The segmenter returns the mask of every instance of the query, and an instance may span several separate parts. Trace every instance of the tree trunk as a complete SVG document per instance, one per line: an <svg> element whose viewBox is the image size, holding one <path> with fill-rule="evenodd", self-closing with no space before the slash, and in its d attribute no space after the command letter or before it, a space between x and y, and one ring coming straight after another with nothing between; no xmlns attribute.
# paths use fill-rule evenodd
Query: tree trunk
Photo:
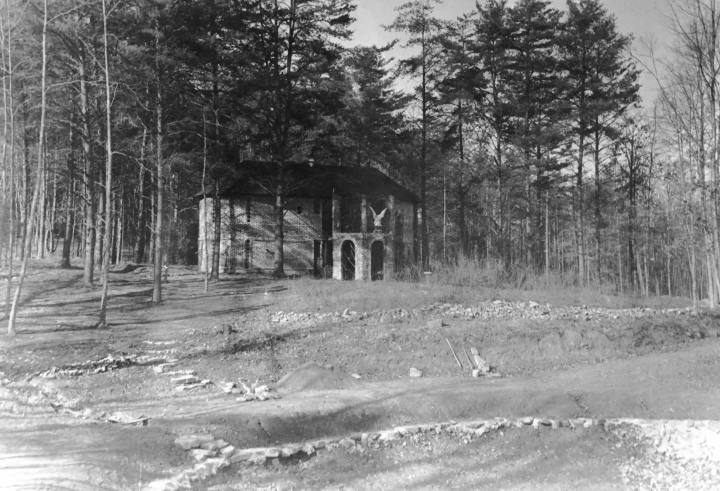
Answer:
<svg viewBox="0 0 720 491"><path fill-rule="evenodd" d="M60 267L67 270L71 267L70 258L70 254L72 246L72 238L74 226L74 197L75 187L73 150L68 158L68 183L65 204L66 208L65 221L65 229L63 242L62 255Z"/></svg>
<svg viewBox="0 0 720 491"><path fill-rule="evenodd" d="M140 154L140 168L138 180L138 216L135 254L135 262L139 264L145 262L146 232L146 218L145 207L146 203L145 192L145 158L147 138L147 129L143 124L143 133Z"/></svg>
<svg viewBox="0 0 720 491"><path fill-rule="evenodd" d="M220 257L221 225L222 227L221 212L222 211L219 190L219 182L215 179L215 190L213 202L213 249L212 260L211 279L217 280L219 279Z"/></svg>
<svg viewBox="0 0 720 491"><path fill-rule="evenodd" d="M275 212L276 216L275 221L275 240L274 277L281 278L285 276L284 269L284 179L284 167L283 163L278 163L276 190L275 193Z"/></svg>
<svg viewBox="0 0 720 491"><path fill-rule="evenodd" d="M207 149L208 151L207 139L205 110L203 107L203 160L202 179L201 181L203 197L202 205L203 215L203 244L204 280L204 292L208 293L209 287L210 266L209 263L208 238L208 215L207 210L208 206L207 199L206 181L207 167Z"/></svg>
<svg viewBox="0 0 720 491"><path fill-rule="evenodd" d="M12 284L15 250L15 242L17 235L15 219L16 210L15 169L15 135L14 112L13 73L12 43L11 28L8 14L6 31L7 59L7 78L8 82L7 91L7 103L5 107L4 119L9 122L9 201L9 208L8 273L5 296L5 308L4 317L10 316L10 307L12 292ZM9 13L9 2L5 0L5 11Z"/></svg>
<svg viewBox="0 0 720 491"><path fill-rule="evenodd" d="M19 277L10 312L8 324L8 336L15 336L16 332L16 327L15 327L17 312L24 282L27 272L27 267L29 260L31 243L33 228L33 218L35 214L40 192L41 184L39 178L35 186L29 214L27 218L23 245L24 251ZM41 89L40 122L38 138L37 174L38 178L43 175L44 157L44 144L46 109L46 82L47 60L47 25L48 19L47 0L43 1L42 48Z"/></svg>
<svg viewBox="0 0 720 491"><path fill-rule="evenodd" d="M103 32L105 88L106 136L106 162L105 199L104 238L102 276L102 290L98 328L107 328L107 310L111 248L112 230L112 159L113 155L112 150L111 104L110 81L108 51L108 39L107 24L108 14L106 8L106 1L102 0Z"/></svg>
<svg viewBox="0 0 720 491"><path fill-rule="evenodd" d="M163 193L164 189L163 176L163 139L164 135L162 102L161 79L159 61L156 57L157 86L156 91L156 129L157 133L156 144L157 191L155 230L155 238L154 243L155 247L153 275L153 292L152 301L156 304L160 303L162 299L162 279L163 257ZM156 37L156 48L158 42Z"/></svg>
<svg viewBox="0 0 720 491"><path fill-rule="evenodd" d="M576 179L575 202L574 211L575 209L575 229L578 265L578 277L580 286L586 286L586 275L585 252L584 241L585 243L584 224L584 202L583 179L583 172L584 150L585 146L584 137L580 136L579 147L578 165Z"/></svg>
<svg viewBox="0 0 720 491"><path fill-rule="evenodd" d="M96 224L95 219L96 209L94 180L95 174L91 161L91 145L90 118L88 110L88 96L85 69L85 60L81 59L78 65L80 89L80 113L82 128L82 143L84 166L83 178L85 199L84 207L85 211L85 237L83 282L85 286L92 287L94 282L94 269L96 237Z"/></svg>

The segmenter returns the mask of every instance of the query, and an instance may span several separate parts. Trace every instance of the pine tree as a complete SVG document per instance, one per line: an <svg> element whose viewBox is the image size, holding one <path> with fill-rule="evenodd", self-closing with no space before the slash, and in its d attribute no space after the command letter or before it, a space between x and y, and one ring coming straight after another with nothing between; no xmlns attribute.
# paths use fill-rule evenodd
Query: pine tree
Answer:
<svg viewBox="0 0 720 491"><path fill-rule="evenodd" d="M638 86L636 82L638 73L627 52L632 38L618 34L615 19L598 0L569 0L567 17L560 44L564 73L569 84L567 99L571 103L572 119L572 133L575 139L576 159L577 168L574 201L575 228L577 248L578 277L581 284L589 282L589 271L586 265L585 210L584 175L587 146L591 137L595 135L595 160L596 182L599 186L599 138L603 132L607 133L608 127L604 122L609 115L614 115L609 121L616 120L637 98ZM596 204L596 216L600 211L599 204ZM597 251L601 250L597 240Z"/></svg>
<svg viewBox="0 0 720 491"><path fill-rule="evenodd" d="M511 105L511 140L520 151L522 177L524 188L524 212L522 218L526 260L527 265L541 264L544 236L542 229L543 201L547 195L550 175L557 172L560 168L552 154L563 139L562 122L567 113L564 101L565 83L560 74L560 61L557 55L557 44L561 13L549 6L549 2L541 0L522 0L510 9L508 23L510 31L509 62L509 84L513 101Z"/></svg>
<svg viewBox="0 0 720 491"><path fill-rule="evenodd" d="M430 134L439 98L438 85L442 78L442 48L439 38L443 23L434 16L434 7L442 2L438 0L414 0L401 5L396 9L397 17L388 29L403 33L409 36L405 46L414 48L417 52L409 58L400 61L403 72L417 78L415 92L420 113L420 163L419 168L420 190L420 240L419 261L424 270L429 268L429 253L427 199L428 160L430 149Z"/></svg>
<svg viewBox="0 0 720 491"><path fill-rule="evenodd" d="M243 116L250 122L256 154L267 156L276 165L277 171L272 187L275 197L275 247L274 274L278 277L284 276L284 201L286 190L285 167L288 162L305 158L312 152L313 142L312 135L320 119L338 107L340 95L332 79L333 68L340 60L343 49L339 41L349 38L354 6L347 0L257 0L247 12L250 17L249 34L250 43L245 50L236 50L235 57L238 97L244 104Z"/></svg>
<svg viewBox="0 0 720 491"><path fill-rule="evenodd" d="M386 56L393 44L380 47L359 47L352 49L343 66L348 73L349 85L345 99L345 108L339 116L344 127L345 146L342 150L346 154L343 161L351 165L364 166L374 166L386 169L396 159L401 143L400 139L404 125L403 117L400 111L407 102L407 97L401 94L394 88L395 80L388 67L389 61Z"/></svg>

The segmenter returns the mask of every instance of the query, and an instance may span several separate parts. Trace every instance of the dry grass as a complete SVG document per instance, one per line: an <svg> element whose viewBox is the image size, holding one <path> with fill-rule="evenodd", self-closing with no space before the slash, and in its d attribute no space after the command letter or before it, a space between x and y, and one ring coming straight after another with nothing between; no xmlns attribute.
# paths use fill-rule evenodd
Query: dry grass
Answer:
<svg viewBox="0 0 720 491"><path fill-rule="evenodd" d="M278 299L278 310L303 312L312 311L342 311L347 308L361 312L399 308L411 309L439 302L456 303L470 305L499 299L509 301L532 301L557 305L585 305L589 307L622 308L646 307L655 308L688 307L691 302L687 299L662 296L645 298L633 295L617 295L610 287L582 288L571 285L558 275L552 275L547 279L542 275L526 272L509 277L503 273L497 264L486 264L463 259L457 263L440 267L431 274L415 280L392 280L371 283L357 282L340 282L332 280L299 279L284 281L289 293ZM411 272L405 272L402 277L418 277Z"/></svg>

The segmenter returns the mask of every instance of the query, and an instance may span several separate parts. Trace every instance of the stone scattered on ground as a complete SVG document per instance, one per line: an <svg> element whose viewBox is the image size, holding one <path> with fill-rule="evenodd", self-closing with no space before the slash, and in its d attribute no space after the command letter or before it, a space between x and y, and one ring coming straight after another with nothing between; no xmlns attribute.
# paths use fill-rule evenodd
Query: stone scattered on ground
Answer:
<svg viewBox="0 0 720 491"><path fill-rule="evenodd" d="M642 448L630 459L622 463L620 469L624 483L630 489L718 489L720 482L720 422L708 421L683 421L579 418L561 419L527 416L513 419L499 418L459 422L454 421L416 425L400 426L387 430L357 434L342 437L268 447L237 449L222 440L205 433L181 436L175 440L176 444L188 452L196 464L172 478L153 482L146 489L180 489L215 474L218 470L233 464L258 465L290 459L300 456L311 457L321 450L330 451L337 449L352 452L364 452L368 449L417 443L425 437L444 434L457 438L465 444L492 433L511 428L526 428L535 431L559 430L578 431L595 427L618 436L620 444Z"/></svg>
<svg viewBox="0 0 720 491"><path fill-rule="evenodd" d="M126 425L130 425L143 426L147 425L150 418L143 415L138 416L134 416L130 414L122 412L114 412L105 418L108 422L121 424Z"/></svg>
<svg viewBox="0 0 720 491"><path fill-rule="evenodd" d="M238 394L241 396L237 398L237 402L265 401L271 399L278 399L280 396L271 389L268 385L262 384L258 381L248 386L244 381L240 380L236 382L223 382L221 385L221 389L227 394Z"/></svg>
<svg viewBox="0 0 720 491"><path fill-rule="evenodd" d="M491 367L487 361L481 357L477 348L475 347L470 347L470 353L472 357L472 361L475 367L474 373L476 369L479 374L487 374L491 372Z"/></svg>
<svg viewBox="0 0 720 491"><path fill-rule="evenodd" d="M138 364L137 357L121 355L117 356L110 355L98 360L90 360L81 363L64 365L60 367L51 367L50 369L34 374L28 378L38 377L47 378L72 377L77 377L83 375L102 373L132 366Z"/></svg>
<svg viewBox="0 0 720 491"><path fill-rule="evenodd" d="M176 386L176 391L185 392L197 389L206 387L213 384L212 380L207 379L203 379L196 382L190 383L184 383Z"/></svg>
<svg viewBox="0 0 720 491"><path fill-rule="evenodd" d="M242 402L261 401L265 401L271 399L275 399L279 398L279 395L271 391L271 389L266 385L262 385L246 391L241 396L237 398L237 401Z"/></svg>
<svg viewBox="0 0 720 491"><path fill-rule="evenodd" d="M414 309L392 309L367 312L358 312L346 309L342 312L274 312L269 319L272 324L285 325L291 324L296 327L305 327L322 323L359 320L381 322L430 318L425 324L430 328L439 329L447 325L447 319L474 320L496 320L519 319L552 320L565 319L588 320L614 320L622 318L645 318L659 315L676 316L693 315L693 308L674 308L666 309L634 308L616 309L581 306L559 306L547 304L540 304L534 301L518 302L496 300L480 303L473 306L465 306L460 304L438 303L425 307Z"/></svg>
<svg viewBox="0 0 720 491"><path fill-rule="evenodd" d="M178 385L185 385L196 384L202 381L194 374L185 374L171 379L171 383Z"/></svg>
<svg viewBox="0 0 720 491"><path fill-rule="evenodd" d="M414 378L421 378L423 375L423 371L415 367L411 367L408 373L409 377Z"/></svg>

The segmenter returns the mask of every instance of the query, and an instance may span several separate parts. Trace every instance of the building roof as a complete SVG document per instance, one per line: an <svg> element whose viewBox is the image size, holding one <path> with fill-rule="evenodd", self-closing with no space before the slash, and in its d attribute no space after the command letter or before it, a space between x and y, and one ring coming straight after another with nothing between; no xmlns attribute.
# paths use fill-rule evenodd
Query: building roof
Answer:
<svg viewBox="0 0 720 491"><path fill-rule="evenodd" d="M370 197L393 195L398 199L409 202L418 202L417 196L409 190L378 170L370 167L350 167L318 165L307 163L287 163L284 167L286 188L285 195L289 197L320 198L331 198L333 193L343 196L355 196L363 194ZM226 179L219 192L221 198L230 198L250 195L259 196L273 196L279 164L272 162L244 161L235 168L231 178ZM214 187L210 185L205 188L208 196L214 195ZM202 193L195 196L201 199Z"/></svg>

